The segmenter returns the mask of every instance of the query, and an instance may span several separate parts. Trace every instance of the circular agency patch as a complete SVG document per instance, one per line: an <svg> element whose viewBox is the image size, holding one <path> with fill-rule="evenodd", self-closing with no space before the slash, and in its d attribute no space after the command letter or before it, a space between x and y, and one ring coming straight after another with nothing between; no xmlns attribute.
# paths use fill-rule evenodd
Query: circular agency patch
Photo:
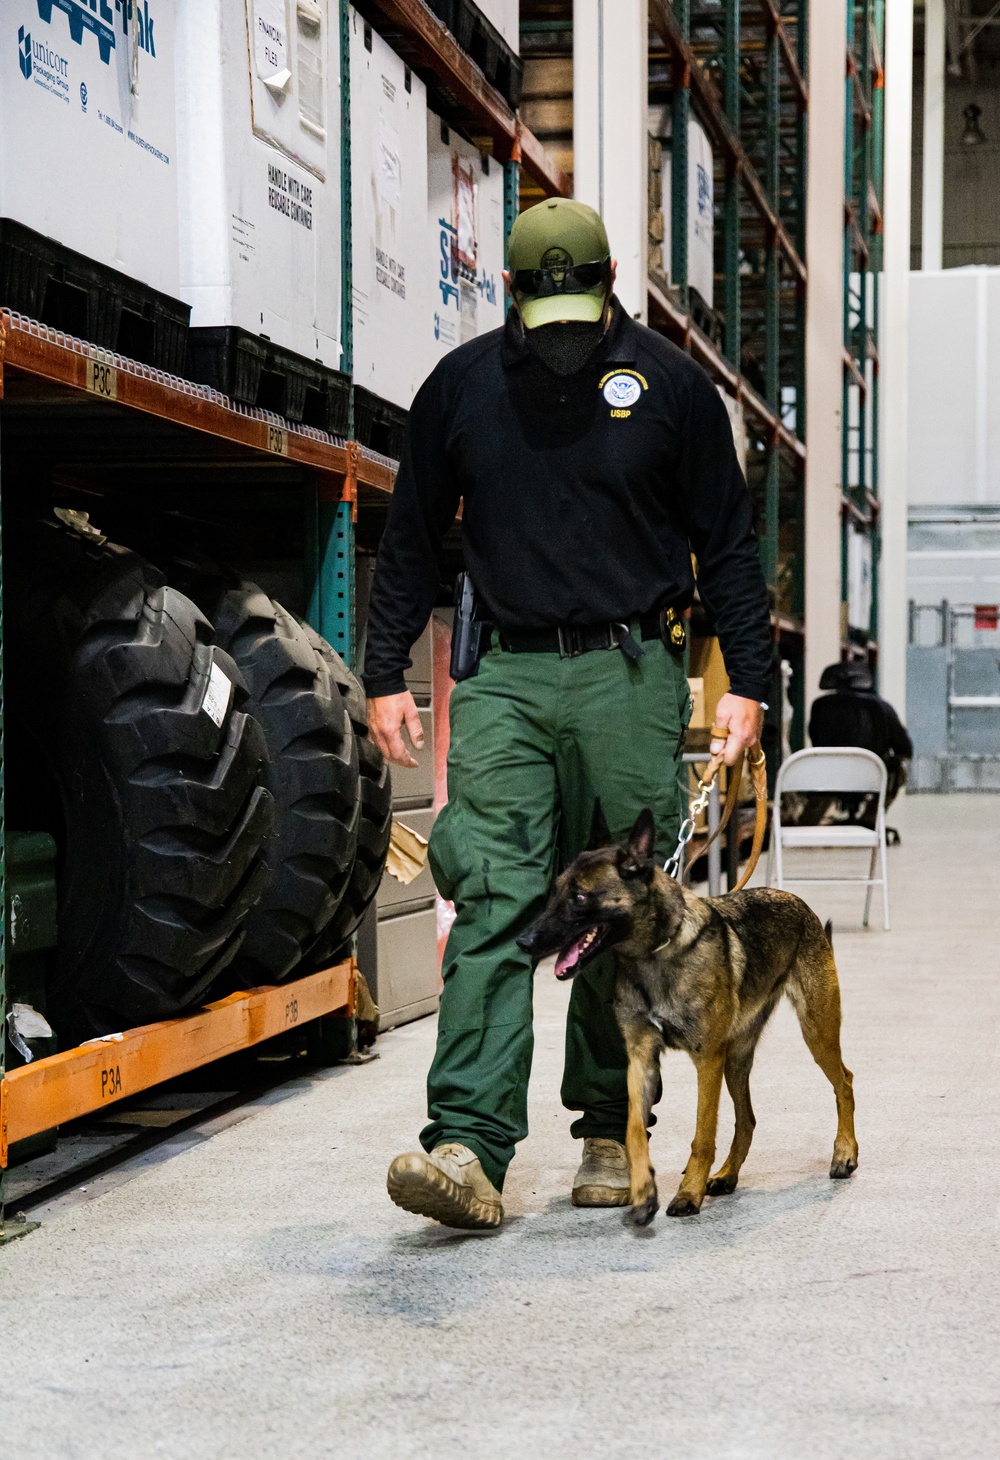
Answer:
<svg viewBox="0 0 1000 1460"><path fill-rule="evenodd" d="M602 382L604 399L614 408L630 408L640 399L644 382L635 375L623 373L615 373Z"/></svg>

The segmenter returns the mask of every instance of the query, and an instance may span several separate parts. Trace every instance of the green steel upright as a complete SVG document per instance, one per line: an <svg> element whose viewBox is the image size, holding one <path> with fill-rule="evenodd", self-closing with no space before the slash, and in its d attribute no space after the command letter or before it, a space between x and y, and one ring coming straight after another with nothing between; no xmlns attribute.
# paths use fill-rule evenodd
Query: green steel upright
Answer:
<svg viewBox="0 0 1000 1460"><path fill-rule="evenodd" d="M738 370L741 362L742 339L741 332L741 279L740 270L741 232L739 171L734 160L727 156L725 163L725 186L723 210L724 231L725 331L725 351L730 364ZM734 132L739 136L741 105L740 60L740 0L725 0L725 24L723 45L724 91L724 110Z"/></svg>
<svg viewBox="0 0 1000 1460"><path fill-rule="evenodd" d="M689 270L688 248L689 208L688 176L689 168L689 123L691 115L690 78L678 62L672 97L671 141L671 278L681 303L685 308L688 302ZM690 38L690 0L674 0L673 9L685 42Z"/></svg>
<svg viewBox="0 0 1000 1460"><path fill-rule="evenodd" d="M348 665L353 665L355 648L355 538L352 502L329 503L321 500L315 487L307 489L305 502L306 572L308 591L307 621L330 643ZM351 113L350 98L350 0L340 0L341 194L341 321L342 369L349 374L353 371ZM353 392L349 409L348 437L354 437Z"/></svg>
<svg viewBox="0 0 1000 1460"><path fill-rule="evenodd" d="M508 266L508 246L510 234L519 212L520 202L520 163L513 160L504 164L503 187L503 221L504 267ZM506 315L510 307L510 296L505 292L504 310Z"/></svg>
<svg viewBox="0 0 1000 1460"><path fill-rule="evenodd" d="M846 630L851 588L851 535L860 534L870 555L871 601L867 625L853 624L848 631L856 652L870 652L877 642L880 542L877 444L879 417L878 283L882 262L884 46L885 0L849 0L847 16L847 55L844 170L845 214L843 317L845 356L843 387L841 578Z"/></svg>

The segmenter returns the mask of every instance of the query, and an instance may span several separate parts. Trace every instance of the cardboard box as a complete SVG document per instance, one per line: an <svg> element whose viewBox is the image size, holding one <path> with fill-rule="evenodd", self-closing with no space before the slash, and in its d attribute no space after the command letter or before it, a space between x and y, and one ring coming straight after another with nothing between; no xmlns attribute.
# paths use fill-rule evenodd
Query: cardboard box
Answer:
<svg viewBox="0 0 1000 1460"><path fill-rule="evenodd" d="M718 637L704 638L692 637L690 644L689 669L692 679L701 679L703 696L701 725L711 727L718 701L729 689L729 678L726 672Z"/></svg>

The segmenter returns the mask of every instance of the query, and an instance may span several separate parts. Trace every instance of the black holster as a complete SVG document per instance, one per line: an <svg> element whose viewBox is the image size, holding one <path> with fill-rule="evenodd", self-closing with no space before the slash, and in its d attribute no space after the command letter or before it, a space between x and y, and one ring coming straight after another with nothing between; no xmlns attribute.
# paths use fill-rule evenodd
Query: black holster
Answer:
<svg viewBox="0 0 1000 1460"><path fill-rule="evenodd" d="M480 661L489 646L492 624L476 617L475 591L470 577L465 571L457 576L455 595L455 610L451 646L450 674L453 681L459 683L477 674Z"/></svg>

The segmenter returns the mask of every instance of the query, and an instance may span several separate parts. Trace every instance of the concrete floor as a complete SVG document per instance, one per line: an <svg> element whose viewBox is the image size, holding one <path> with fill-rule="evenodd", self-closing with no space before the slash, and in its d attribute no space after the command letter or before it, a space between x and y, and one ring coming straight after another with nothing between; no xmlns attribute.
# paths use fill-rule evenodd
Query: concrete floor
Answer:
<svg viewBox="0 0 1000 1460"><path fill-rule="evenodd" d="M999 798L917 798L892 811L904 844L891 853L893 932L860 931L860 895L826 888L814 902L833 917L845 999L844 1055L855 1073L861 1168L848 1184L826 1178L835 1127L833 1098L783 1005L762 1044L753 1082L758 1134L736 1195L707 1201L701 1217L629 1230L618 1212L575 1212L567 1196L578 1153L557 1100L565 988L539 973L532 1129L507 1179L508 1222L497 1234L458 1234L408 1216L388 1203L383 1180L390 1156L415 1144L435 1027L428 1019L382 1038L380 1061L299 1081L52 1204L39 1231L0 1251L0 1308L4 1334L0 1426L4 1453L24 1460L103 1456L299 1460L315 1457L632 1456L777 1460L932 1460L1000 1454L1000 1264L995 1153L1000 1095ZM653 1156L665 1192L677 1182L693 1128L694 1086L689 1062L669 1054Z"/></svg>

